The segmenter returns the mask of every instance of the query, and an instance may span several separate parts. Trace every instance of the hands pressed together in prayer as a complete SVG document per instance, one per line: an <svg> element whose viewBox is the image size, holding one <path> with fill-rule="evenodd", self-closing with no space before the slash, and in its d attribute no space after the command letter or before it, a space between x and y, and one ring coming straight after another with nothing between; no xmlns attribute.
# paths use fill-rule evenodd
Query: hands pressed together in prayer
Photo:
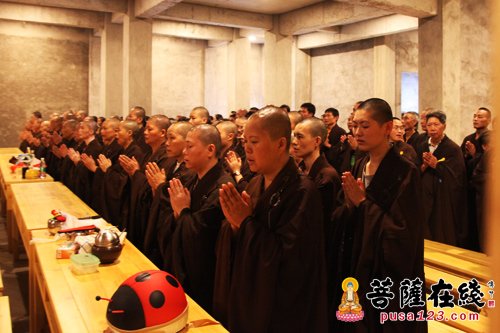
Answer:
<svg viewBox="0 0 500 333"><path fill-rule="evenodd" d="M122 167L129 176L133 176L135 172L139 170L140 169L139 164L135 157L134 156L131 158L125 155L120 155L119 158L119 162Z"/></svg>
<svg viewBox="0 0 500 333"><path fill-rule="evenodd" d="M152 162L153 163L147 163L145 173L148 182L154 194L157 188L162 184L166 182L166 176L165 171L164 169L160 169L156 163Z"/></svg>
<svg viewBox="0 0 500 333"><path fill-rule="evenodd" d="M421 167L421 170L424 171L429 167L435 169L438 163L438 161L436 157L430 152L424 152L422 156L423 156L423 163Z"/></svg>
<svg viewBox="0 0 500 333"><path fill-rule="evenodd" d="M474 158L476 154L476 148L474 144L469 141L466 141L465 145L466 151L472 158Z"/></svg>
<svg viewBox="0 0 500 333"><path fill-rule="evenodd" d="M188 189L183 186L179 179L173 178L169 183L170 187L168 189L170 200L171 206L174 212L174 217L177 219L182 211L182 210L186 208L190 208L191 200L190 193Z"/></svg>
<svg viewBox="0 0 500 333"><path fill-rule="evenodd" d="M80 157L82 162L87 169L93 172L94 172L97 170L97 166L95 161L93 157L83 153Z"/></svg>
<svg viewBox="0 0 500 333"><path fill-rule="evenodd" d="M74 150L73 148L69 148L67 153L69 158L70 158L76 166L80 160L80 154L79 152Z"/></svg>
<svg viewBox="0 0 500 333"><path fill-rule="evenodd" d="M100 154L98 158L99 168L105 173L112 164L111 160L107 158L102 154Z"/></svg>
<svg viewBox="0 0 500 333"><path fill-rule="evenodd" d="M229 167L233 173L236 172L240 172L241 170L242 163L241 158L237 156L237 155L234 151L230 151L227 153L227 157L225 157L225 161L226 161Z"/></svg>
<svg viewBox="0 0 500 333"><path fill-rule="evenodd" d="M361 179L356 180L350 172L344 172L342 175L342 187L348 204L358 207L366 198L364 185Z"/></svg>
<svg viewBox="0 0 500 333"><path fill-rule="evenodd" d="M222 210L226 218L230 224L233 230L237 230L245 219L252 214L253 208L251 198L249 194L245 191L240 195L235 187L232 183L223 184L219 192L219 198Z"/></svg>

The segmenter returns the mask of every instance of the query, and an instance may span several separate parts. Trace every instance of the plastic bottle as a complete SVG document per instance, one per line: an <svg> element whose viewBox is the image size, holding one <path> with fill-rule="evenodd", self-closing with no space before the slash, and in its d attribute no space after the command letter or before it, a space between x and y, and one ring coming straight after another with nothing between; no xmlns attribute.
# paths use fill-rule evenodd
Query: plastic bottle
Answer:
<svg viewBox="0 0 500 333"><path fill-rule="evenodd" d="M46 166L45 159L43 158L41 158L40 167L40 177L41 179L46 178Z"/></svg>

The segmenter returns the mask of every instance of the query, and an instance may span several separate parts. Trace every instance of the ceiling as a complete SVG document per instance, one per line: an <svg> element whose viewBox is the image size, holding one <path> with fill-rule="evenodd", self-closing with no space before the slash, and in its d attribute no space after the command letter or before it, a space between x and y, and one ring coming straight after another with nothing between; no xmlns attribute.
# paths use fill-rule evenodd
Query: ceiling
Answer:
<svg viewBox="0 0 500 333"><path fill-rule="evenodd" d="M188 0L183 2L189 3L205 5L213 7L218 7L252 12L266 14L279 14L287 12L323 1L324 0Z"/></svg>

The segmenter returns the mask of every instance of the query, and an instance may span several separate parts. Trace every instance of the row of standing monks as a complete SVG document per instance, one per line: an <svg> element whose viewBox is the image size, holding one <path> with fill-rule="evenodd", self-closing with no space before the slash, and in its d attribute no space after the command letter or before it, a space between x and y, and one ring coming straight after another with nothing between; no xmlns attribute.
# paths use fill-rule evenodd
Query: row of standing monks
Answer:
<svg viewBox="0 0 500 333"><path fill-rule="evenodd" d="M423 278L423 239L427 229L422 181L427 167L437 173L439 162L429 157L416 165L401 153L401 147L389 141L393 120L391 108L385 101L374 98L361 103L353 117L356 150L341 142L334 148L344 160L356 162L347 169L337 167L341 175L330 165L333 150L325 153L323 144L328 134L326 126L318 119L307 119L296 125L293 133L288 115L279 108L267 107L254 114L245 125L244 144L236 140L237 130L232 122L195 126L186 122L171 123L166 116L154 115L141 127L145 113L133 108L127 120L107 119L100 130L101 143L95 137L96 123L67 121L61 129L61 140L44 150L49 173L63 182L109 222L127 231L127 237L159 267L172 273L178 278L188 294L232 332L426 332L426 322L407 321L379 324L379 313L366 298L372 279L390 277L396 287L405 279ZM336 319L336 312L342 298L342 280L350 276L359 280L360 301L366 314L362 322L346 324ZM396 296L385 311L399 311L416 313L426 307L399 308L399 295L395 289ZM193 110L197 119L208 119L207 110Z"/></svg>

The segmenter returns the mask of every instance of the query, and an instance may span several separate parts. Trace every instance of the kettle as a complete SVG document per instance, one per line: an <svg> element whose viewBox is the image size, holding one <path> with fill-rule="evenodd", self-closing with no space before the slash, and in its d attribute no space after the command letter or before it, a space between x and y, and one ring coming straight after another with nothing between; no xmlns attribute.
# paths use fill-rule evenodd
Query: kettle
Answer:
<svg viewBox="0 0 500 333"><path fill-rule="evenodd" d="M94 244L92 247L92 254L98 257L101 263L106 264L114 262L120 255L123 247L120 241L119 235L115 232L111 230L102 230L96 235Z"/></svg>

